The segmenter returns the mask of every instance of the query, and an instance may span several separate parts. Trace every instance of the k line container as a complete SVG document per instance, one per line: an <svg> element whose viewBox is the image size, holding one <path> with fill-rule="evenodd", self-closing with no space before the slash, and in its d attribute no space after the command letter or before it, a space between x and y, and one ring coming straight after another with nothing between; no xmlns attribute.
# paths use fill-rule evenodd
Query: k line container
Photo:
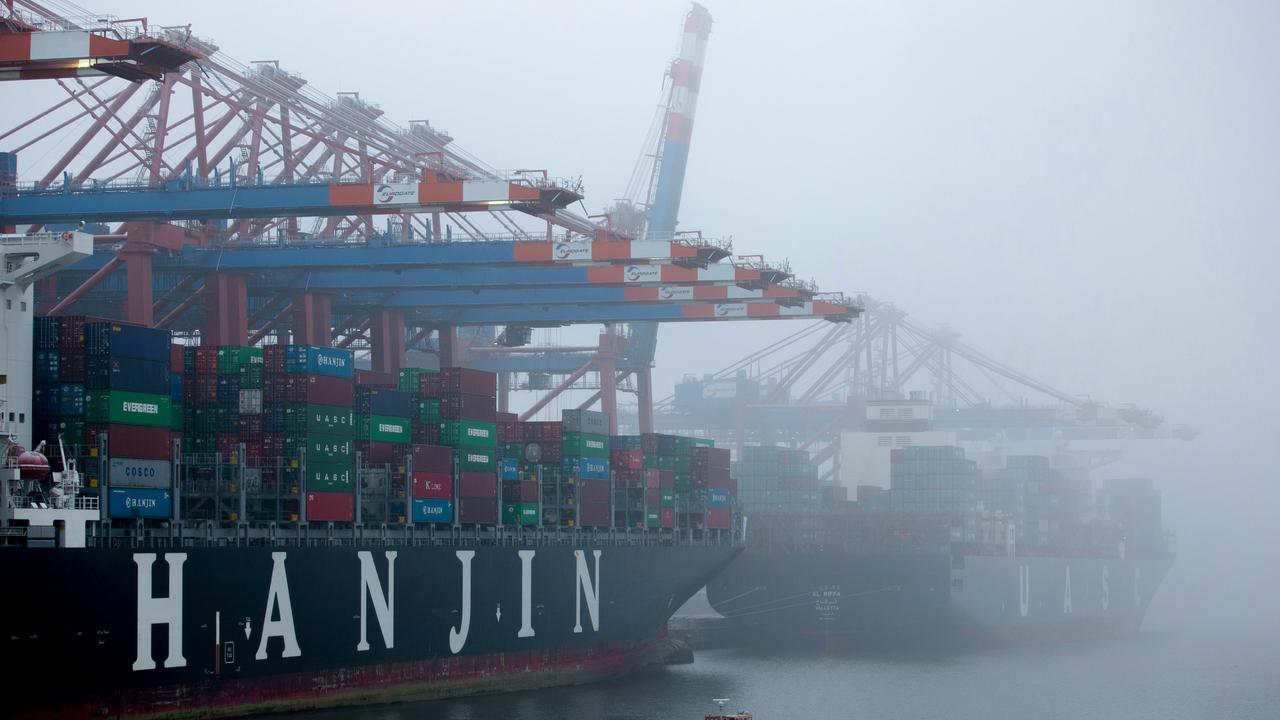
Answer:
<svg viewBox="0 0 1280 720"><path fill-rule="evenodd" d="M109 488L108 511L111 518L169 519L172 515L172 496L169 490L138 488Z"/></svg>
<svg viewBox="0 0 1280 720"><path fill-rule="evenodd" d="M119 487L166 489L172 486L172 467L169 460L143 459L111 457L109 463L108 480L112 488Z"/></svg>
<svg viewBox="0 0 1280 720"><path fill-rule="evenodd" d="M415 472L412 476L412 497L417 498L448 499L453 496L453 482L451 473L427 472Z"/></svg>

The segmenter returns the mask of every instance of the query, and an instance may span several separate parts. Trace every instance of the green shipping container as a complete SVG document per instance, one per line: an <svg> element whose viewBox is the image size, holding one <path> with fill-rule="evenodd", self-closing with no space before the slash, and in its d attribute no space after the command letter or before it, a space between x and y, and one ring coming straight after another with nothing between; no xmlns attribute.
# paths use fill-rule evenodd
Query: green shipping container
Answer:
<svg viewBox="0 0 1280 720"><path fill-rule="evenodd" d="M538 512L536 503L503 503L501 523L505 525L520 525L529 526L538 524Z"/></svg>
<svg viewBox="0 0 1280 720"><path fill-rule="evenodd" d="M298 436L323 435L339 437L352 437L355 430L354 416L350 408L317 404L288 404L285 411L285 430L287 434Z"/></svg>
<svg viewBox="0 0 1280 720"><path fill-rule="evenodd" d="M299 492L315 491L330 492L351 492L354 488L354 479L356 475L354 468L351 464L326 464L309 462L304 476L304 485Z"/></svg>
<svg viewBox="0 0 1280 720"><path fill-rule="evenodd" d="M420 377L425 374L434 373L438 370L421 368L404 368L400 370L398 380L398 391L417 394L420 386Z"/></svg>
<svg viewBox="0 0 1280 720"><path fill-rule="evenodd" d="M497 442L497 436L496 423L465 420L446 420L441 423L441 443L446 446L496 448Z"/></svg>
<svg viewBox="0 0 1280 720"><path fill-rule="evenodd" d="M114 424L169 428L172 418L172 408L171 399L166 395L158 395L120 391L86 390L85 401L85 419L88 424Z"/></svg>
<svg viewBox="0 0 1280 720"><path fill-rule="evenodd" d="M241 346L219 346L217 353L217 370L219 374L239 374L242 367L255 365L260 368L263 363L263 352L261 348Z"/></svg>
<svg viewBox="0 0 1280 720"><path fill-rule="evenodd" d="M418 401L418 416L417 421L422 424L440 424L441 420L440 415L440 400L437 398L429 398Z"/></svg>
<svg viewBox="0 0 1280 720"><path fill-rule="evenodd" d="M169 426L169 430L181 432L184 428L184 414L183 405L171 405L171 416Z"/></svg>
<svg viewBox="0 0 1280 720"><path fill-rule="evenodd" d="M567 457L593 457L608 458L610 454L609 440L608 436L588 433L571 433L565 433L562 443L562 456Z"/></svg>
<svg viewBox="0 0 1280 720"><path fill-rule="evenodd" d="M677 457L691 457L694 444L693 438L680 436L676 436L675 441L675 448Z"/></svg>
<svg viewBox="0 0 1280 720"><path fill-rule="evenodd" d="M496 468L496 450L492 448L470 447L464 447L455 451L459 472L494 472Z"/></svg>
<svg viewBox="0 0 1280 720"><path fill-rule="evenodd" d="M660 495L660 507L666 508L667 507L675 507L675 494L670 491L662 491Z"/></svg>
<svg viewBox="0 0 1280 720"><path fill-rule="evenodd" d="M693 447L714 447L715 443L713 439L707 438L692 438Z"/></svg>
<svg viewBox="0 0 1280 720"><path fill-rule="evenodd" d="M360 418L357 432L360 439L369 441L407 444L411 442L412 435L410 419L378 415L373 415Z"/></svg>
<svg viewBox="0 0 1280 720"><path fill-rule="evenodd" d="M645 520L646 527L652 528L656 528L660 527L660 510L656 509L650 509L646 511Z"/></svg>
<svg viewBox="0 0 1280 720"><path fill-rule="evenodd" d="M353 465L355 457L353 442L349 439L336 438L323 436L313 437L296 437L286 436L285 441L285 450L287 458L292 460L299 458L299 451L305 449L308 463L331 465L339 464L346 465Z"/></svg>

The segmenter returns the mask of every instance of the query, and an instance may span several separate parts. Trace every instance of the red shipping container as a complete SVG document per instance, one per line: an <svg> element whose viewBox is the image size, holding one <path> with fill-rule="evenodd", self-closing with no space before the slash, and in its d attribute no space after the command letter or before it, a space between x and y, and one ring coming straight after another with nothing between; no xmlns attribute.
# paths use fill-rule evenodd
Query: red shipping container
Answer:
<svg viewBox="0 0 1280 720"><path fill-rule="evenodd" d="M580 498L584 504L591 503L604 503L607 507L609 500L609 495L611 488L609 481L593 480L582 480L580 486Z"/></svg>
<svg viewBox="0 0 1280 720"><path fill-rule="evenodd" d="M660 509L660 518L661 528L668 529L674 528L675 522L675 509L668 507Z"/></svg>
<svg viewBox="0 0 1280 720"><path fill-rule="evenodd" d="M609 510L609 505L607 502L603 503L588 503L584 502L579 508L579 522L582 527L604 527L610 525Z"/></svg>
<svg viewBox="0 0 1280 720"><path fill-rule="evenodd" d="M660 481L661 475L659 470L655 469L643 470L644 476L644 487L649 490L658 490L661 486Z"/></svg>
<svg viewBox="0 0 1280 720"><path fill-rule="evenodd" d="M496 397L497 389L497 377L495 373L467 368L459 367L445 367L440 370L439 374L442 394L463 394Z"/></svg>
<svg viewBox="0 0 1280 720"><path fill-rule="evenodd" d="M675 472L667 470L659 470L659 487L664 490L673 490L675 486Z"/></svg>
<svg viewBox="0 0 1280 720"><path fill-rule="evenodd" d="M611 467L615 469L630 470L639 470L643 468L643 461L644 455L642 450L634 449L636 450L616 450L611 453Z"/></svg>
<svg viewBox="0 0 1280 720"><path fill-rule="evenodd" d="M459 522L463 524L496 524L498 515L496 498L479 498L461 497L458 502L459 513L458 511Z"/></svg>
<svg viewBox="0 0 1280 720"><path fill-rule="evenodd" d="M414 471L412 478L412 494L414 498L448 499L452 498L453 485L451 473L421 472Z"/></svg>
<svg viewBox="0 0 1280 720"><path fill-rule="evenodd" d="M488 422L496 422L496 399L491 396L467 395L445 395L440 400L440 419L461 419Z"/></svg>
<svg viewBox="0 0 1280 720"><path fill-rule="evenodd" d="M350 522L354 520L354 495L350 493L328 492L308 492L306 496L307 501L306 512L308 522Z"/></svg>
<svg viewBox="0 0 1280 720"><path fill-rule="evenodd" d="M108 438L108 456L127 458L167 460L171 455L171 442L173 435L170 430L163 428L116 425L92 425L86 427L86 444L96 447L98 435L105 433Z"/></svg>
<svg viewBox="0 0 1280 720"><path fill-rule="evenodd" d="M729 529L731 526L731 510L727 508L708 508L706 515L706 527L712 529Z"/></svg>
<svg viewBox="0 0 1280 720"><path fill-rule="evenodd" d="M699 446L693 448L692 461L695 469L699 467L719 468L723 468L727 470L730 466L730 451L726 448L720 448Z"/></svg>
<svg viewBox="0 0 1280 720"><path fill-rule="evenodd" d="M661 491L658 489L647 489L645 492L645 499L647 507L651 508L655 508L660 505L661 495Z"/></svg>
<svg viewBox="0 0 1280 720"><path fill-rule="evenodd" d="M498 412L496 415L496 422L503 423L517 423L519 418L518 413Z"/></svg>
<svg viewBox="0 0 1280 720"><path fill-rule="evenodd" d="M536 481L519 482L519 494L521 502L532 503L538 502L538 491L539 487Z"/></svg>
<svg viewBox="0 0 1280 720"><path fill-rule="evenodd" d="M285 380L285 396L287 402L296 403L324 404L351 408L354 402L354 387L350 379L321 375L290 375Z"/></svg>
<svg viewBox="0 0 1280 720"><path fill-rule="evenodd" d="M425 472L452 473L453 468L452 453L452 448L425 444L416 444L410 447L414 472Z"/></svg>
<svg viewBox="0 0 1280 720"><path fill-rule="evenodd" d="M267 345L263 347L263 368L264 376L275 375L282 375L285 371L285 346L280 344Z"/></svg>
<svg viewBox="0 0 1280 720"><path fill-rule="evenodd" d="M184 346L175 344L170 345L170 372L180 374L184 372Z"/></svg>
<svg viewBox="0 0 1280 720"><path fill-rule="evenodd" d="M363 461L367 464L384 464L401 463L404 459L405 453L401 451L398 444L384 442L366 442L357 444L357 451L361 453Z"/></svg>
<svg viewBox="0 0 1280 720"><path fill-rule="evenodd" d="M459 476L459 496L470 498L497 498L498 482L496 473L475 472L461 472Z"/></svg>
<svg viewBox="0 0 1280 720"><path fill-rule="evenodd" d="M375 387L398 388L398 375L389 373L385 373L369 370L358 370L354 372L356 386L366 387Z"/></svg>

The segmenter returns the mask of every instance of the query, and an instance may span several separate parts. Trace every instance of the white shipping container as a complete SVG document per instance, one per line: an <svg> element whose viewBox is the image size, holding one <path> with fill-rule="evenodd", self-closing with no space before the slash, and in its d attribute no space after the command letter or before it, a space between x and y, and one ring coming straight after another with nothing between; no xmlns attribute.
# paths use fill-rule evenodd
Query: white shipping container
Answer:
<svg viewBox="0 0 1280 720"><path fill-rule="evenodd" d="M244 415L260 415L262 412L262 389L247 389L239 391L239 414Z"/></svg>

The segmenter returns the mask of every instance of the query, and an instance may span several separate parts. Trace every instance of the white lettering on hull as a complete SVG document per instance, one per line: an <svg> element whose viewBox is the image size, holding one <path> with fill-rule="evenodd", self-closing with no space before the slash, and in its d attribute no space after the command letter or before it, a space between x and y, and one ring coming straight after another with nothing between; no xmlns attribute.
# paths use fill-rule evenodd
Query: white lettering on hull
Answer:
<svg viewBox="0 0 1280 720"><path fill-rule="evenodd" d="M282 637L284 642L284 649L281 658L300 657L301 653L296 636L285 564L287 552L272 552L273 566L267 602L262 625L262 633L259 646L255 655L255 660L264 660L268 658L267 648L269 637ZM272 618L278 609L278 620Z"/></svg>
<svg viewBox="0 0 1280 720"><path fill-rule="evenodd" d="M165 553L165 560L168 564L169 595L160 599L152 595L152 567L156 557L156 553L136 553L133 558L137 568L137 656L131 668L135 671L155 669L156 665L151 653L153 625L166 624L168 631L168 654L164 662L164 668L186 667L182 646L183 624L183 566L188 556L184 553Z"/></svg>
<svg viewBox="0 0 1280 720"><path fill-rule="evenodd" d="M357 553L361 568L360 597L360 640L356 649L362 652L371 649L367 639L367 601L372 598L373 607L385 647L391 650L394 646L394 562L397 555L397 551L386 551L388 574L387 591L383 592L371 551L361 551Z"/></svg>
<svg viewBox="0 0 1280 720"><path fill-rule="evenodd" d="M583 633L581 622L581 604L585 596L590 621L593 631L598 632L599 628L600 566L601 550L594 550L595 579L592 583L584 552L580 550L575 550L576 563L575 620L574 633Z"/></svg>
<svg viewBox="0 0 1280 720"><path fill-rule="evenodd" d="M522 638L535 636L535 632L531 625L531 612L532 608L531 587L532 562L535 556L536 550L519 550L518 555L521 562L521 626L516 637Z"/></svg>
<svg viewBox="0 0 1280 720"><path fill-rule="evenodd" d="M471 570L471 562L475 555L475 550L456 551L456 555L462 566L461 620L458 628L450 627L449 638L449 643L452 654L457 654L464 648L469 632L471 616L472 575Z"/></svg>
<svg viewBox="0 0 1280 720"><path fill-rule="evenodd" d="M1024 564L1019 566L1019 575L1020 579L1019 586L1020 613L1023 618L1028 616L1030 595L1029 586L1029 566Z"/></svg>

